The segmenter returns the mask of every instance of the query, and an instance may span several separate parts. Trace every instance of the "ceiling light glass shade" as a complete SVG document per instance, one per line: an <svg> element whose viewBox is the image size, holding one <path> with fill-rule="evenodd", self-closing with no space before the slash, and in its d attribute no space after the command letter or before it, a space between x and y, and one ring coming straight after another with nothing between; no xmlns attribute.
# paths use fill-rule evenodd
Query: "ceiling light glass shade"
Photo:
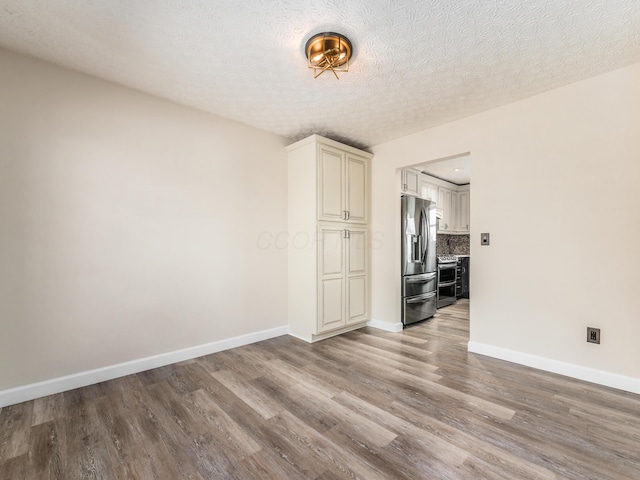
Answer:
<svg viewBox="0 0 640 480"><path fill-rule="evenodd" d="M307 41L305 47L305 53L308 59L308 68L314 69L314 78L328 70L332 71L339 80L338 72L348 72L349 68L349 60L352 55L352 45L348 38L342 35L331 32L316 34Z"/></svg>

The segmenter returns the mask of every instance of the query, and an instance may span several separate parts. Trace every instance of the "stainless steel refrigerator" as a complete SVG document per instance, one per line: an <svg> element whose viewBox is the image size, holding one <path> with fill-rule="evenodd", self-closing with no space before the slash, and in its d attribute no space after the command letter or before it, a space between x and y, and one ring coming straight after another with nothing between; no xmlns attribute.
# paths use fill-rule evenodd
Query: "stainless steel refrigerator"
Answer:
<svg viewBox="0 0 640 480"><path fill-rule="evenodd" d="M405 194L401 201L401 206L402 279L402 322L404 326L433 316L436 312L437 300L436 228L435 203Z"/></svg>

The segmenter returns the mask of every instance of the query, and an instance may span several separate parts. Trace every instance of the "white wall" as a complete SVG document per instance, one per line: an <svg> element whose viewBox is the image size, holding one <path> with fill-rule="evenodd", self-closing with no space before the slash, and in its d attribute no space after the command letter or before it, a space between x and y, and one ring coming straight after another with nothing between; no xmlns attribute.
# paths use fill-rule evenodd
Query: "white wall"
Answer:
<svg viewBox="0 0 640 480"><path fill-rule="evenodd" d="M0 390L287 325L287 250L257 243L262 232L278 233L287 229L287 184L285 139L0 49Z"/></svg>
<svg viewBox="0 0 640 480"><path fill-rule="evenodd" d="M475 350L592 380L605 377L622 381L608 383L640 393L640 275L640 68L638 64L375 147L373 165L373 230L376 240L372 261L372 313L374 321L399 322L399 207L396 168L471 151L471 344ZM602 344L586 344L586 326L602 328ZM491 232L491 247L479 246L480 232Z"/></svg>

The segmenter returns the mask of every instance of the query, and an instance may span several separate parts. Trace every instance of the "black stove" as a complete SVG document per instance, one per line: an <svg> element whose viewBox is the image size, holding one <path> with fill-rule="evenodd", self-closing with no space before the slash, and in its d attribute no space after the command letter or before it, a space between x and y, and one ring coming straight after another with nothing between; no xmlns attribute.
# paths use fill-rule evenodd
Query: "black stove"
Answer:
<svg viewBox="0 0 640 480"><path fill-rule="evenodd" d="M437 308L441 308L455 303L456 299L457 273L457 256L449 254L437 255L438 287Z"/></svg>

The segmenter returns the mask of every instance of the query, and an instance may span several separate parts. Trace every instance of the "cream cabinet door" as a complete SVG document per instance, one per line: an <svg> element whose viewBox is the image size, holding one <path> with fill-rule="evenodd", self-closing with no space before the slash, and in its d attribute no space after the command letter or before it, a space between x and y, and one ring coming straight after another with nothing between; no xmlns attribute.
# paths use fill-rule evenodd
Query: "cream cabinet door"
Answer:
<svg viewBox="0 0 640 480"><path fill-rule="evenodd" d="M407 169L403 169L402 172L402 192L408 194L418 196L419 180L419 173L417 170Z"/></svg>
<svg viewBox="0 0 640 480"><path fill-rule="evenodd" d="M364 321L368 319L368 241L367 230L364 228L350 227L348 231L347 245L348 249L346 261L346 285L347 289L345 297L347 300L346 324L350 324Z"/></svg>
<svg viewBox="0 0 640 480"><path fill-rule="evenodd" d="M438 208L442 209L443 214L443 218L439 220L438 225L438 232L445 233L451 232L453 230L453 226L451 223L452 197L452 192L450 189L439 187L438 190L438 200L437 204Z"/></svg>
<svg viewBox="0 0 640 480"><path fill-rule="evenodd" d="M345 251L346 237L345 228L321 226L318 233L319 237L318 254L319 277L318 322L318 333L338 328L345 325L345 293L346 288L345 281Z"/></svg>
<svg viewBox="0 0 640 480"><path fill-rule="evenodd" d="M345 154L339 150L323 145L319 145L318 150L318 220L331 221L345 221L346 202L344 197L345 173L344 162Z"/></svg>
<svg viewBox="0 0 640 480"><path fill-rule="evenodd" d="M342 228L330 226L319 226L319 285L318 324L317 333L321 333L352 324L368 320L369 299L368 266L368 240L367 229L362 227L354 227Z"/></svg>
<svg viewBox="0 0 640 480"><path fill-rule="evenodd" d="M424 199L432 201L438 203L438 187L425 181L421 180L420 183L420 197Z"/></svg>
<svg viewBox="0 0 640 480"><path fill-rule="evenodd" d="M346 154L346 198L347 202L345 209L347 212L347 223L368 223L367 187L367 183L368 174L366 161L359 157L348 154Z"/></svg>
<svg viewBox="0 0 640 480"><path fill-rule="evenodd" d="M449 217L449 229L454 232L458 232L458 192L452 190L451 195L451 207Z"/></svg>
<svg viewBox="0 0 640 480"><path fill-rule="evenodd" d="M458 232L465 233L469 233L470 229L470 191L459 191L458 194L458 209L457 228Z"/></svg>

